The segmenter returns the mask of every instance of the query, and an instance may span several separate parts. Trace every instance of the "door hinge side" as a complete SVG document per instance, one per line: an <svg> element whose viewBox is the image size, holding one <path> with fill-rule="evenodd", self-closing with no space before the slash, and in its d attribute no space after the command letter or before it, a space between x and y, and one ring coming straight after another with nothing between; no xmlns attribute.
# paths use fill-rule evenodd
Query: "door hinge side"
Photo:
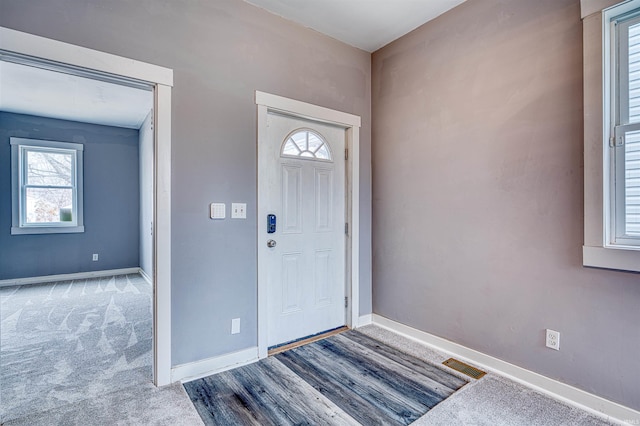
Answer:
<svg viewBox="0 0 640 426"><path fill-rule="evenodd" d="M348 235L349 229L349 224L347 223L345 223L345 235Z"/></svg>
<svg viewBox="0 0 640 426"><path fill-rule="evenodd" d="M345 160L348 160L348 149L345 149Z"/></svg>
<svg viewBox="0 0 640 426"><path fill-rule="evenodd" d="M345 296L345 308L348 308L348 298L349 297Z"/></svg>

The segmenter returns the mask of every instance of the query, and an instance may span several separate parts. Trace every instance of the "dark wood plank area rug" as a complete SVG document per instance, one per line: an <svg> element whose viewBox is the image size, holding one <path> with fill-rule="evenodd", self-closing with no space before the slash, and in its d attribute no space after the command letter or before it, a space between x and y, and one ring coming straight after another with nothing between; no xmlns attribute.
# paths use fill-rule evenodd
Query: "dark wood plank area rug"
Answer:
<svg viewBox="0 0 640 426"><path fill-rule="evenodd" d="M281 353L253 364L190 382L184 385L203 421L208 425L281 425L330 424L396 425L410 424L453 393L467 382L431 364L404 353L356 331L350 331Z"/></svg>

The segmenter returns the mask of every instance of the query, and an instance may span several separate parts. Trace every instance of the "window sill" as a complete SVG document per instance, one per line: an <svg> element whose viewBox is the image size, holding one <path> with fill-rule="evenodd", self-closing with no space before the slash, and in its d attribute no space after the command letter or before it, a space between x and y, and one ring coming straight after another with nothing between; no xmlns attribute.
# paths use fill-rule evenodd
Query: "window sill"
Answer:
<svg viewBox="0 0 640 426"><path fill-rule="evenodd" d="M11 227L11 235L17 235L40 234L49 234L72 233L80 233L84 232L84 226L62 226L58 227Z"/></svg>
<svg viewBox="0 0 640 426"><path fill-rule="evenodd" d="M605 247L583 246L583 266L635 272L640 272L640 249L633 248L615 248Z"/></svg>

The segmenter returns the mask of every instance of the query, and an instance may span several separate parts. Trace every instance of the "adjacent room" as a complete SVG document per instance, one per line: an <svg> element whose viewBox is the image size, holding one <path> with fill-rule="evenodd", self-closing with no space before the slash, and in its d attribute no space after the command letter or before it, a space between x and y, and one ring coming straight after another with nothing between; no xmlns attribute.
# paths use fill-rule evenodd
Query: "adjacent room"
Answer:
<svg viewBox="0 0 640 426"><path fill-rule="evenodd" d="M293 424L582 425L640 424L640 370L634 367L640 348L640 112L640 0L233 0L195 1L0 0L0 107L0 121L0 293L0 402L3 425L88 424ZM45 92L41 83L52 76L25 81L31 73L59 73L64 77L53 81L46 105L30 93ZM33 233L53 222L68 232ZM66 116L63 99L85 103ZM91 82L89 92L78 91L83 78Z"/></svg>
<svg viewBox="0 0 640 426"><path fill-rule="evenodd" d="M113 390L152 381L152 233L152 164L153 148L152 119L153 93L147 88L136 88L90 78L42 64L27 64L17 58L2 57L0 63L0 138L3 148L0 155L4 177L0 189L3 197L1 222L6 231L0 237L2 252L0 263L0 388L3 421L30 414L36 406L43 411L99 395L106 385Z"/></svg>

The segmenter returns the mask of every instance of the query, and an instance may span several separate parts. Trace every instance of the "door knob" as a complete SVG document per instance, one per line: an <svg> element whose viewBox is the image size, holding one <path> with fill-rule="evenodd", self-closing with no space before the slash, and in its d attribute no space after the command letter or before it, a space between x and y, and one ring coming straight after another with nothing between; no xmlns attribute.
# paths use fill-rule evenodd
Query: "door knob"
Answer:
<svg viewBox="0 0 640 426"><path fill-rule="evenodd" d="M270 248L272 248L276 246L276 241L271 239L270 238L267 242L267 246Z"/></svg>

